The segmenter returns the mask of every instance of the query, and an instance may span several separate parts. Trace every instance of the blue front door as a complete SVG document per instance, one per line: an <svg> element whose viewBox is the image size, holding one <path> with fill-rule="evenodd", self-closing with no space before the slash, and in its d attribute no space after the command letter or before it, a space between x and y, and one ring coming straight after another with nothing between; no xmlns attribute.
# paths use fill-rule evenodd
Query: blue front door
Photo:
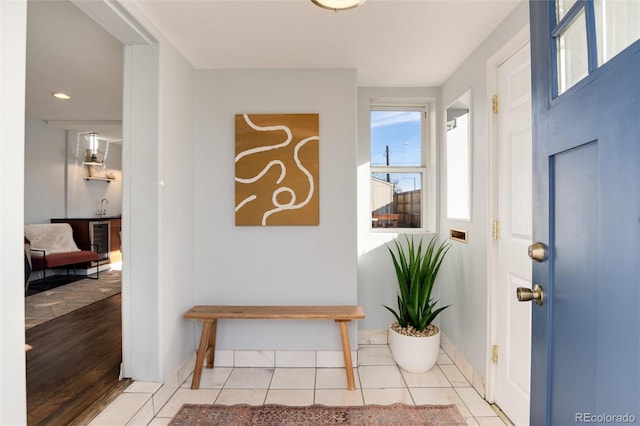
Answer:
<svg viewBox="0 0 640 426"><path fill-rule="evenodd" d="M533 198L534 214L533 239L547 245L547 260L533 263L533 281L544 288L544 304L532 308L531 425L640 423L640 42L631 40L617 53L608 58L602 56L607 38L598 32L607 30L598 11L607 0L562 0L559 8L555 1L530 0L532 61L534 178ZM620 4L628 3L634 11L638 1L616 1ZM633 17L636 26L640 26L640 17Z"/></svg>

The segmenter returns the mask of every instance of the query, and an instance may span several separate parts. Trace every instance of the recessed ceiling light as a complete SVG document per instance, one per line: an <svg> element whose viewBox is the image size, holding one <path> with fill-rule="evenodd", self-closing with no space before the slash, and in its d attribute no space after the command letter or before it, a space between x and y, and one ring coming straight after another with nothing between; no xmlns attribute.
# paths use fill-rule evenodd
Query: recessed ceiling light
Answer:
<svg viewBox="0 0 640 426"><path fill-rule="evenodd" d="M55 98L63 100L68 100L72 97L67 94L62 92L57 92L52 94Z"/></svg>
<svg viewBox="0 0 640 426"><path fill-rule="evenodd" d="M367 0L311 0L314 4L320 7L337 11L340 10L344 10L354 8L363 4Z"/></svg>

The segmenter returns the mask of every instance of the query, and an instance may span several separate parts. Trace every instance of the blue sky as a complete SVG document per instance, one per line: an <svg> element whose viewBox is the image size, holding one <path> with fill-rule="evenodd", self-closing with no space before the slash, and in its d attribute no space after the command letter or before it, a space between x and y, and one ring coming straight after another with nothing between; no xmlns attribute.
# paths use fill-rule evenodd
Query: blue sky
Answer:
<svg viewBox="0 0 640 426"><path fill-rule="evenodd" d="M421 133L420 124L420 112L415 111L371 111L371 146L372 152L371 165L386 165L386 159L385 148L389 146L389 155L390 165L403 166L420 166Z"/></svg>
<svg viewBox="0 0 640 426"><path fill-rule="evenodd" d="M371 111L371 166L386 166L386 146L389 145L389 160L390 166L421 166L421 112L415 111ZM401 191L416 189L420 188L420 176L415 173L404 175L393 174L390 180L399 186Z"/></svg>

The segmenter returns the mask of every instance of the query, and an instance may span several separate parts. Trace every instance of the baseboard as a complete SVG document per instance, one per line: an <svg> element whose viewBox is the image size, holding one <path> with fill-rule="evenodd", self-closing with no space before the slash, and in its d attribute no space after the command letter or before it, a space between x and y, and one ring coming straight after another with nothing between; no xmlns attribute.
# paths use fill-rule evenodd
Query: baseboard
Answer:
<svg viewBox="0 0 640 426"><path fill-rule="evenodd" d="M168 375L167 379L164 382L152 395L153 409L153 415L155 416L172 396L180 387L184 382L193 372L196 356L195 352L181 363L178 368Z"/></svg>
<svg viewBox="0 0 640 426"><path fill-rule="evenodd" d="M358 345L372 345L379 344L384 345L388 344L388 332L387 328L382 330L358 330Z"/></svg>
<svg viewBox="0 0 640 426"><path fill-rule="evenodd" d="M215 350L214 366L223 367L251 367L258 368L262 367L266 368L285 367L334 368L344 368L344 357L342 351L305 351L251 350ZM357 365L357 351L351 351L352 362L354 366Z"/></svg>
<svg viewBox="0 0 640 426"><path fill-rule="evenodd" d="M441 340L441 347L469 382L480 395L484 399L486 395L486 380L479 371L474 369L472 365L467 360L460 350L456 347L446 335L445 333L442 333Z"/></svg>

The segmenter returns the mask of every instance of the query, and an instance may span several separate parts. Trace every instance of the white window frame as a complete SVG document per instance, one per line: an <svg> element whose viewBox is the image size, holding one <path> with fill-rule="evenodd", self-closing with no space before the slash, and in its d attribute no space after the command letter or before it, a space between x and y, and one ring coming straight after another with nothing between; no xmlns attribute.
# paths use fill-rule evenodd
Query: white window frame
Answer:
<svg viewBox="0 0 640 426"><path fill-rule="evenodd" d="M431 131L434 121L431 115L431 105L427 103L423 104L395 103L371 103L369 110L369 121L372 111L419 111L421 115L421 164L417 166L370 166L369 180L374 173L388 174L401 173L421 173L421 215L419 228L394 227L380 228L373 228L371 219L369 221L369 231L375 233L395 233L418 234L433 233L434 229L429 229L433 221L429 219L435 213L435 192L436 188L435 181L435 152L431 143ZM371 138L369 144L369 158L371 158ZM371 214L371 199L368 207L369 215ZM372 191L372 186L370 181L368 190ZM371 121L368 125L371 129Z"/></svg>

